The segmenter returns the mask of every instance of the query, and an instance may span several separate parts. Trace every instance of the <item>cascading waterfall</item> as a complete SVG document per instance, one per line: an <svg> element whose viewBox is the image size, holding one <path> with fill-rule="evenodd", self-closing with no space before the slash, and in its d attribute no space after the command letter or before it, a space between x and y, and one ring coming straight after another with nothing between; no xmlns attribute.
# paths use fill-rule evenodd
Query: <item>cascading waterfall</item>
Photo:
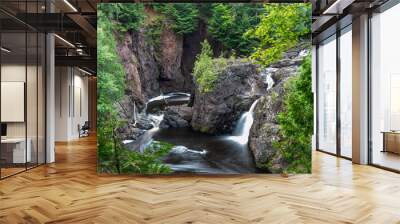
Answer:
<svg viewBox="0 0 400 224"><path fill-rule="evenodd" d="M263 70L260 75L264 78L264 83L268 84L267 85L267 90L271 89L275 83L271 76L272 73L278 70L275 68L267 68Z"/></svg>
<svg viewBox="0 0 400 224"><path fill-rule="evenodd" d="M137 150L141 152L153 141L152 136L159 130L159 126L165 116L162 114L154 114L146 110L153 108L152 106L163 104L164 105L169 105L169 103L178 100L190 100L190 94L178 92L173 93L165 94L161 93L161 95L154 97L150 99L146 102L143 110L139 113L137 110L136 104L134 102L133 109L133 113L134 123L135 127L138 122L148 122L152 124L153 128L147 131L142 135L141 135L139 139L133 140L124 140L123 143L126 144L131 144L130 148Z"/></svg>
<svg viewBox="0 0 400 224"><path fill-rule="evenodd" d="M144 108L141 113L147 114L148 110L151 110L153 106L162 105L180 105L186 103L190 100L190 94L181 92L174 92L170 93L164 94L162 92L161 95L152 98L147 101Z"/></svg>
<svg viewBox="0 0 400 224"><path fill-rule="evenodd" d="M137 111L135 101L133 104L133 111L134 125L136 125L137 121Z"/></svg>
<svg viewBox="0 0 400 224"><path fill-rule="evenodd" d="M254 110L259 100L257 99L258 100L254 101L249 110L243 114L242 115L238 121L236 126L233 132L233 136L230 136L230 139L235 141L241 144L247 144L249 135L250 134L250 130L254 120Z"/></svg>
<svg viewBox="0 0 400 224"><path fill-rule="evenodd" d="M255 173L255 168L254 161L250 151L248 149L248 139L253 122L254 110L259 100L254 101L248 111L243 113L239 119L232 135L226 136L211 136L196 132L188 128L174 129L160 129L159 126L164 116L161 112L153 112L155 107L166 105L173 105L177 102L181 105L190 101L190 94L176 92L161 95L153 98L147 101L145 108L147 108L147 114L145 109L138 113L136 108L138 122L150 122L154 127L144 132L140 137L134 140L125 140L124 143L132 150L143 152L145 148L155 140L168 142L175 145L173 149L166 158L166 162L173 170L177 172L232 173Z"/></svg>

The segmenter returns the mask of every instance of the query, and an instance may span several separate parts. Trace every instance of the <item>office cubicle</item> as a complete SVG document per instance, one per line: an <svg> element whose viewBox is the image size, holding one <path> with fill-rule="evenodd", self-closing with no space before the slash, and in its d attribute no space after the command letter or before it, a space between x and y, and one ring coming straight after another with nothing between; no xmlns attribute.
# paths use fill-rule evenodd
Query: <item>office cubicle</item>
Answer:
<svg viewBox="0 0 400 224"><path fill-rule="evenodd" d="M0 14L0 45L1 49L0 64L0 112L1 130L2 134L0 148L0 179L4 178L37 166L45 162L45 61L46 56L45 49L45 34L21 21L26 13L39 13L44 10L43 6L44 1L20 1L16 4L8 4L5 1L0 4L1 9ZM12 14L3 9L13 9L15 10Z"/></svg>

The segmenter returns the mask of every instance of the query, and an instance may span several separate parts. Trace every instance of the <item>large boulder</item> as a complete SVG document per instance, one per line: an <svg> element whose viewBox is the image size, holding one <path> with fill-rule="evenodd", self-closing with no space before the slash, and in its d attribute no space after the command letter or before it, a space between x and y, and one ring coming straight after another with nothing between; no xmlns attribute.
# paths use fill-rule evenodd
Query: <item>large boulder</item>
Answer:
<svg viewBox="0 0 400 224"><path fill-rule="evenodd" d="M299 68L304 57L307 53L307 45L299 45L299 46L286 53L283 59L267 68L262 72L264 72L263 76L272 78L273 82L273 85L264 96L260 98L254 110L254 121L250 131L249 142L249 148L253 154L258 168L265 169L269 172L274 173L281 173L287 166L280 151L274 147L273 143L280 140L279 127L277 116L283 109L283 102L285 95L285 84L289 78L297 75Z"/></svg>
<svg viewBox="0 0 400 224"><path fill-rule="evenodd" d="M204 93L199 90L200 88L196 85L193 107L193 114L191 124L193 129L204 133L215 134L231 133L242 113L248 110L253 102L266 92L267 86L260 74L258 66L249 62L236 60L228 63L228 65L218 74L218 78L212 91Z"/></svg>
<svg viewBox="0 0 400 224"><path fill-rule="evenodd" d="M160 128L178 128L189 127L191 119L192 113L192 108L187 106L181 105L183 106L173 106L167 107L164 113L164 117L160 124Z"/></svg>

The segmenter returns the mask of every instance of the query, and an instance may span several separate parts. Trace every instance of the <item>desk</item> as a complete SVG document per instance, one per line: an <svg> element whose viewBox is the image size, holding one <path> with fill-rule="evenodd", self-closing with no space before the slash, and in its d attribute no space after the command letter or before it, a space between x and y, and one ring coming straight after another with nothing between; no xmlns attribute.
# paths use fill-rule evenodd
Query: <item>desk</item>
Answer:
<svg viewBox="0 0 400 224"><path fill-rule="evenodd" d="M400 131L385 131L387 132L382 132L383 134L383 151L381 152L390 152L398 154L400 154Z"/></svg>
<svg viewBox="0 0 400 224"><path fill-rule="evenodd" d="M31 162L31 139L28 138L26 142L28 143L26 148L28 149L25 152L25 138L7 138L5 139L1 139L2 151L2 155L3 159L5 159L7 163L12 163L16 164L21 163Z"/></svg>

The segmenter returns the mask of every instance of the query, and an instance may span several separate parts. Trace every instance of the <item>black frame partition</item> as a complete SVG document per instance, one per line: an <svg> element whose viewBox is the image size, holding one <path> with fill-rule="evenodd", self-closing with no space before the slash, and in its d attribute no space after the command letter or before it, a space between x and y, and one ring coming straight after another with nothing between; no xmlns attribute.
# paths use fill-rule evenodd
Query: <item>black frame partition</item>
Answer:
<svg viewBox="0 0 400 224"><path fill-rule="evenodd" d="M352 17L348 16L343 18L340 25L336 24L329 28L323 33L320 36L324 37L317 40L315 55L316 59L316 65L315 69L316 73L316 104L317 102L316 111L316 150L318 151L349 160L353 159L342 155L341 151L341 115L340 117L341 111L340 105L341 103L340 89L341 79L341 62L340 47L341 37L345 32L342 31L347 30L348 33L348 27L352 25L351 18ZM320 76L319 72L320 64L320 59L319 50L321 43L322 43L333 37L335 36L334 40L331 40L336 42L336 55L335 59L336 69L336 109L335 107L336 113L336 150L334 153L327 151L320 147L319 139L320 135L319 124L320 124L319 111L320 109L318 105L319 104L320 96L319 90L320 84Z"/></svg>
<svg viewBox="0 0 400 224"><path fill-rule="evenodd" d="M10 81L3 78L6 73L10 73L13 70L6 70L7 66L12 67L18 67L19 76L24 75L24 109L23 121L8 121L4 122L0 115L0 123L7 123L8 128L16 126L22 131L15 136L8 137L8 132L5 141L9 138L18 138L17 135L23 133L19 138L24 140L24 157L23 162L15 162L13 157L16 145L11 147L7 153L12 152L11 156L4 153L4 149L11 146L6 146L7 143L0 144L0 179L6 178L36 167L46 163L46 124L46 100L47 54L47 42L46 33L36 29L20 20L9 13L2 8L2 3L0 3L0 14L9 21L12 21L19 26L12 30L7 30L3 24L3 20L0 19L0 46L8 51L0 50L0 83ZM40 8L43 4L47 4L45 0L26 0L24 1L17 1L21 9L25 14L25 20L28 13L39 13ZM1 99L2 85L0 85L0 103ZM0 104L0 111L6 109ZM30 158L28 158L28 146L30 150ZM8 49L6 45L12 46ZM8 40L6 44L4 40ZM22 66L24 74L22 74ZM21 52L25 54L18 54Z"/></svg>

